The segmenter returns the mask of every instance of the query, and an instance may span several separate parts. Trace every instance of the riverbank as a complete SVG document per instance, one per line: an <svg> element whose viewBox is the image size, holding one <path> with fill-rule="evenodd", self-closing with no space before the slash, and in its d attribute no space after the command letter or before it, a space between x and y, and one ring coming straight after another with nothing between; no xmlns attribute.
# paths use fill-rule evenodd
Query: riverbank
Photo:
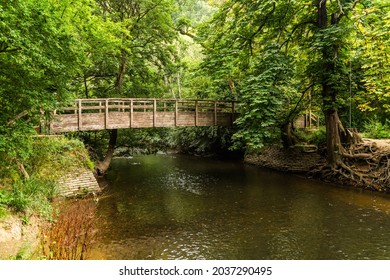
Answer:
<svg viewBox="0 0 390 280"><path fill-rule="evenodd" d="M314 177L320 180L328 182L384 192L389 192L390 186L388 169L389 161L385 162L390 155L390 139L363 139L360 150L365 152L358 154L350 154L348 159L350 163L351 168L344 170L326 170L326 159L324 154L317 150L309 148L306 146L298 146L285 149L277 145L270 145L263 148L261 152L254 154L245 155L244 162L249 164L280 171L300 174L309 177ZM378 166L373 166L375 162Z"/></svg>
<svg viewBox="0 0 390 280"><path fill-rule="evenodd" d="M21 259L30 258L35 253L35 249L39 243L39 237L40 225L41 221L36 217L31 217L27 220L24 218L17 215L9 215L1 219L0 220L0 259Z"/></svg>
<svg viewBox="0 0 390 280"><path fill-rule="evenodd" d="M81 197L91 192L98 193L100 189L97 181L92 172L93 164L83 143L79 140L62 137L35 137L31 139L34 152L18 166L23 166L23 174L16 165L11 162L6 166L0 166L0 259L26 259L47 258L40 249L44 229L54 224L61 204L66 198L74 196Z"/></svg>
<svg viewBox="0 0 390 280"><path fill-rule="evenodd" d="M325 164L326 160L319 153L315 152L305 152L304 147L292 147L288 149L284 149L276 145L271 145L262 149L261 153L253 154L249 154L245 156L244 161L246 163L262 167L270 168L275 170L296 173L304 174L309 172L315 168L319 164Z"/></svg>

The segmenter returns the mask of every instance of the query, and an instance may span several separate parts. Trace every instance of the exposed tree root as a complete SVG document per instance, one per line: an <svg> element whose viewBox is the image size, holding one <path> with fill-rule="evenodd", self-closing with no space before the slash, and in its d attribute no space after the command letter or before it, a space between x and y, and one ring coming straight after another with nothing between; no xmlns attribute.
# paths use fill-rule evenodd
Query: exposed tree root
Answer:
<svg viewBox="0 0 390 280"><path fill-rule="evenodd" d="M334 166L326 165L321 166L311 172L313 175L317 175L328 181L339 182L378 191L390 192L390 150L381 149L370 143L358 143L346 148L341 152L341 156Z"/></svg>

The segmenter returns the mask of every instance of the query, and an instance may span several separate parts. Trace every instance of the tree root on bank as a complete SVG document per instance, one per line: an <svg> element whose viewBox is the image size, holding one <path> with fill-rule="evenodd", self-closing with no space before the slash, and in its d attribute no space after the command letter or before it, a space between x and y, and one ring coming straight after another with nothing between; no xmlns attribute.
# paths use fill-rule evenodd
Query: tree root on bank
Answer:
<svg viewBox="0 0 390 280"><path fill-rule="evenodd" d="M332 182L342 182L346 184L352 185L368 189L385 192L390 192L390 150L380 149L374 145L367 143L360 143L351 146L339 153L341 156L334 166L327 165L323 165L312 171L311 174Z"/></svg>

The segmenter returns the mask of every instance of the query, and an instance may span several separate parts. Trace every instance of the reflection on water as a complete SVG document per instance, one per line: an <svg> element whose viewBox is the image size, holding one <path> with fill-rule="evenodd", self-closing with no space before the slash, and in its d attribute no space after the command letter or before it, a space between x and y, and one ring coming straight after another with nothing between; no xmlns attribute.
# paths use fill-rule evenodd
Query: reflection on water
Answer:
<svg viewBox="0 0 390 280"><path fill-rule="evenodd" d="M165 156L141 156L129 159L115 159L108 175L109 186L104 197L99 201L98 212L100 219L98 243L92 253L93 259L390 259L390 197L341 188L293 176L265 170L235 162L229 162L176 155Z"/></svg>

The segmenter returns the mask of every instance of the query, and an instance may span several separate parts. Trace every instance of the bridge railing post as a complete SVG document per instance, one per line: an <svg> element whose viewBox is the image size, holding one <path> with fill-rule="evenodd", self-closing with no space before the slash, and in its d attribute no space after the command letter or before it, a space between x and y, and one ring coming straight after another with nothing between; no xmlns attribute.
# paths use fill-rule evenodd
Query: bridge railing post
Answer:
<svg viewBox="0 0 390 280"><path fill-rule="evenodd" d="M232 105L231 120L231 124L232 126L235 118L235 101L232 101Z"/></svg>
<svg viewBox="0 0 390 280"><path fill-rule="evenodd" d="M174 122L174 126L176 127L178 123L178 101L179 100L175 99L175 107Z"/></svg>
<svg viewBox="0 0 390 280"><path fill-rule="evenodd" d="M218 125L217 124L217 101L214 101L214 126Z"/></svg>
<svg viewBox="0 0 390 280"><path fill-rule="evenodd" d="M108 127L108 118L109 118L108 114L109 108L108 99L105 99L105 111L104 109L105 115L105 124L104 126L106 130Z"/></svg>
<svg viewBox="0 0 390 280"><path fill-rule="evenodd" d="M82 101L79 99L77 103L78 105L78 130L80 131L82 127Z"/></svg>
<svg viewBox="0 0 390 280"><path fill-rule="evenodd" d="M156 114L157 116L156 112L157 110L156 106L157 108L157 103L156 99L153 99L153 127L157 126L156 125Z"/></svg>
<svg viewBox="0 0 390 280"><path fill-rule="evenodd" d="M133 99L130 99L130 118L129 125L131 129L133 126L133 120L134 116L133 111Z"/></svg>
<svg viewBox="0 0 390 280"><path fill-rule="evenodd" d="M195 126L198 126L198 100L195 100Z"/></svg>

